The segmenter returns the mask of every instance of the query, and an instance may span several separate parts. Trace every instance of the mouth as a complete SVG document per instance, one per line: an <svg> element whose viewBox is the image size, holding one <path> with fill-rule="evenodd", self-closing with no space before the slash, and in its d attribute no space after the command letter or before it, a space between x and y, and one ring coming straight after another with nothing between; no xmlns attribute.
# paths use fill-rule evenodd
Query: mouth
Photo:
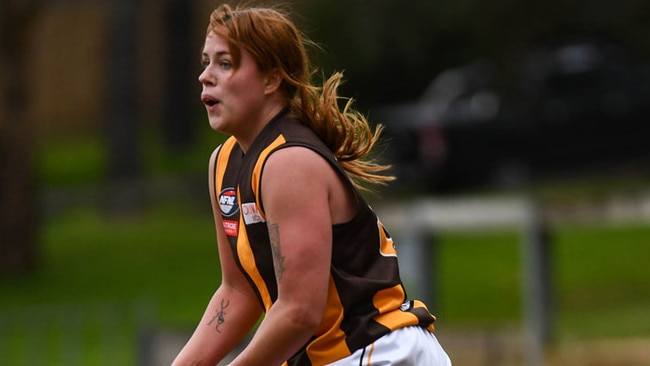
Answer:
<svg viewBox="0 0 650 366"><path fill-rule="evenodd" d="M219 103L219 100L209 95L205 94L201 96L201 100L203 103L205 105L210 108L213 107Z"/></svg>

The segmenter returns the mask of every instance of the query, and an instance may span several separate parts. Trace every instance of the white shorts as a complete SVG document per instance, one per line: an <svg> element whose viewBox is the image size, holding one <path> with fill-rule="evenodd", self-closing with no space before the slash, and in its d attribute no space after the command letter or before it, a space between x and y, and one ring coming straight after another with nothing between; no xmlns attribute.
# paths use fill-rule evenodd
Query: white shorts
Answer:
<svg viewBox="0 0 650 366"><path fill-rule="evenodd" d="M356 351L351 355L328 365L329 366L451 366L451 362L448 356L434 335L424 328L417 326L410 326L393 331L380 338L370 345Z"/></svg>

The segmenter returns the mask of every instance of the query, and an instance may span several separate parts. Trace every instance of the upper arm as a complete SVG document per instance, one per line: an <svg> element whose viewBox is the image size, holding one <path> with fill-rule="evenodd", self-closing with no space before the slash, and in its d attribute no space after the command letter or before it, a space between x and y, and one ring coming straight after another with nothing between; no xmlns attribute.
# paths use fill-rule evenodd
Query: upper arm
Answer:
<svg viewBox="0 0 650 366"><path fill-rule="evenodd" d="M288 147L277 151L270 155L265 165L261 182L262 194L278 284L278 298L300 302L307 306L321 308L325 306L330 269L332 241L332 223L330 209L330 200L333 186L339 179L333 169L325 159L312 150L301 147Z"/></svg>

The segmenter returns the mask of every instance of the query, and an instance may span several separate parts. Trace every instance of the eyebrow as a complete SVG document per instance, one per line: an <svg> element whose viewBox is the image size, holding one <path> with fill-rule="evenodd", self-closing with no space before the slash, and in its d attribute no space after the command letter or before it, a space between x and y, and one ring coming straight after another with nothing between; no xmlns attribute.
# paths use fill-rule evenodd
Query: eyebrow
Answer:
<svg viewBox="0 0 650 366"><path fill-rule="evenodd" d="M230 52L226 51L219 51L214 54L218 57L220 57L226 55L230 55ZM209 57L209 54L206 52L202 52L202 57Z"/></svg>

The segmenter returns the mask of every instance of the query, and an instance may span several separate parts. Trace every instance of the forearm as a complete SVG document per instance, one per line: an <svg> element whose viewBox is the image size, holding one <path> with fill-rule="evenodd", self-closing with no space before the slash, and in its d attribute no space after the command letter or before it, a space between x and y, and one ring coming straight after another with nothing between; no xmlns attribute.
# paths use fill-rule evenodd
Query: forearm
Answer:
<svg viewBox="0 0 650 366"><path fill-rule="evenodd" d="M248 333L258 319L261 312L259 304L250 301L251 299L232 289L220 287L215 293L210 301L202 318L196 329L188 342L175 359L173 366L192 365L215 365L237 346Z"/></svg>
<svg viewBox="0 0 650 366"><path fill-rule="evenodd" d="M315 317L303 312L299 306L292 306L278 301L273 305L260 325L250 343L229 366L248 366L265 365L276 366L281 364L297 352L312 337L320 322L321 316Z"/></svg>

